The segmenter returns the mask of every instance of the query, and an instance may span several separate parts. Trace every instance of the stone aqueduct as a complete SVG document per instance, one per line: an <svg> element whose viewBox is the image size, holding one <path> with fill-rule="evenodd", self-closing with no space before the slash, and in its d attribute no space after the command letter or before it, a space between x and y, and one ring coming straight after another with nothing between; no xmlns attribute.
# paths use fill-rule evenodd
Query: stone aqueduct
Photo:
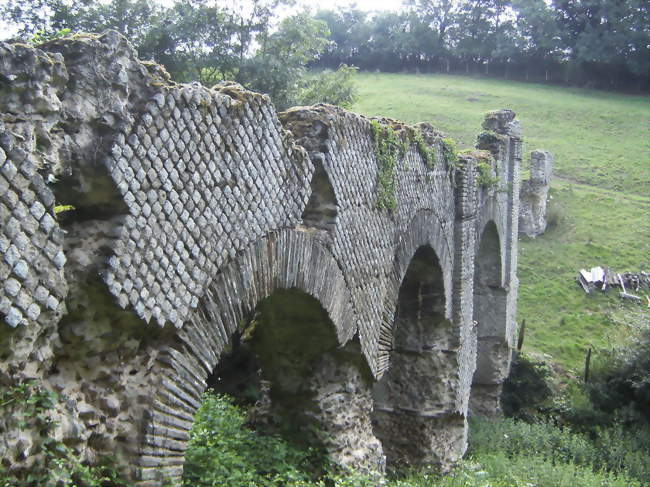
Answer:
<svg viewBox="0 0 650 487"><path fill-rule="evenodd" d="M31 379L64 397L55 409L56 436L89 460L105 453L118 457L141 486L181 477L189 429L205 388L246 367L226 362L244 347L255 359L254 372L241 380L254 382L258 367L267 386L271 413L319 425L316 435L337 463L378 471L390 463L452 465L465 451L468 414L497 412L501 385L509 368L510 348L515 331L517 228L521 135L512 111L491 112L486 118L479 148L492 152L490 184L485 184L485 152L467 152L450 162L440 134L425 123L414 129L383 118L409 145L382 183L371 120L332 106L298 107L278 115L268 98L231 84L213 88L173 84L159 66L138 61L130 45L114 31L95 36L83 35L38 46L0 43L0 217L1 281L0 380L4 388ZM20 429L10 415L0 419L0 454L12 468L28 468L37 434ZM397 204L393 211L377 207L379 184L392 185ZM431 163L406 136L417 129L436 156ZM57 213L66 204L75 209Z"/></svg>

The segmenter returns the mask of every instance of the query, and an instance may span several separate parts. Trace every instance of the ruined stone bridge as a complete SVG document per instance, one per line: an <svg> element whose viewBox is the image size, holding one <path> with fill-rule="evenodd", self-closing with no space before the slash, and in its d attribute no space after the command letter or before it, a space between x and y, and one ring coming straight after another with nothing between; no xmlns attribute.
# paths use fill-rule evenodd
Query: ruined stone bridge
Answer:
<svg viewBox="0 0 650 487"><path fill-rule="evenodd" d="M517 228L521 134L513 113L505 110L487 114L477 151L458 153L427 123L411 127L387 119L374 121L333 106L298 107L278 114L268 98L232 84L209 88L174 84L159 66L138 61L130 45L114 31L97 36L83 35L38 46L0 43L0 222L1 278L0 381L8 389L27 380L61 395L53 413L56 437L90 461L105 453L118 458L142 486L180 478L194 413L207 386L237 394L252 386L272 418L291 417L296 424L318 424L317 438L337 463L380 472L389 464L450 466L465 453L468 414L497 412L501 385L509 368L510 346L515 332ZM0 454L13 469L29 468L39 432L21 429L14 414L0 418Z"/></svg>

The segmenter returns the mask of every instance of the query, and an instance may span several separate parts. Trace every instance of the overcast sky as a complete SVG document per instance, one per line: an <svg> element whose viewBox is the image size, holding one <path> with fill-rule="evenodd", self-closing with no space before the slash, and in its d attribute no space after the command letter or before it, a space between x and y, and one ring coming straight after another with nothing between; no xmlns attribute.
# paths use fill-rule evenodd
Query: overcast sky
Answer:
<svg viewBox="0 0 650 487"><path fill-rule="evenodd" d="M336 9L340 7L345 7L354 4L358 9L368 11L389 10L396 11L401 9L404 0L309 0L297 0L297 6L287 10L288 14L306 8L315 11L319 9ZM15 34L15 29L10 27L0 18L0 40L8 38ZM169 6L173 4L175 0L154 0L159 3ZM0 0L0 5L4 4L7 0Z"/></svg>
<svg viewBox="0 0 650 487"><path fill-rule="evenodd" d="M367 11L378 10L397 10L402 8L403 0L319 0L296 0L297 5L296 10L302 7L306 7L312 10L325 9L335 9L339 7L345 7L354 3L358 9ZM160 3L169 6L173 4L175 0L154 0ZM217 3L224 4L222 1ZM0 0L1 4L4 0Z"/></svg>
<svg viewBox="0 0 650 487"><path fill-rule="evenodd" d="M401 9L404 0L357 0L353 1L349 0L325 0L321 1L309 0L304 0L298 3L315 10L320 9L333 9L354 4L361 10L391 10L395 11Z"/></svg>

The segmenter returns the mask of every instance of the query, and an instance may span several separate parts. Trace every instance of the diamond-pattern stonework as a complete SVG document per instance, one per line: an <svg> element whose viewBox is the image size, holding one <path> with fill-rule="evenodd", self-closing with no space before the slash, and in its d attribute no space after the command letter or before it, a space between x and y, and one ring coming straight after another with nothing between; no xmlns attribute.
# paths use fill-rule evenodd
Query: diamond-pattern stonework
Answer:
<svg viewBox="0 0 650 487"><path fill-rule="evenodd" d="M196 308L212 277L237 252L275 228L296 226L306 202L313 168L303 149L292 145L285 137L267 98L251 94L239 101L223 93L193 86L166 90L146 105L140 119L127 131L120 133L111 149L107 164L111 175L129 210L106 277L110 289L122 305L131 305L147 323L153 318L161 325L169 321L179 327L190 318L190 310Z"/></svg>
<svg viewBox="0 0 650 487"><path fill-rule="evenodd" d="M497 412L515 330L517 229L521 132L513 113L505 109L487 114L483 129L494 135L480 149L446 160L442 135L426 123L413 127L388 119L372 120L329 105L297 107L278 114L268 97L225 82L211 89L195 84L175 84L161 66L139 60L127 40L112 30L99 35L83 34L34 46L0 42L0 313L6 326L0 336L0 383L15 386L28 383L59 394L51 415L57 420L52 434L86 462L107 454L118 459L138 486L158 486L181 479L192 420L211 377L236 341L265 336L269 362L259 372L270 384L270 407L296 421L309 419L332 461L379 475L391 464L451 466L465 450L468 411ZM36 447L41 432L20 426L25 404L14 402L0 419L0 454L16 475L42 460ZM389 165L378 155L376 139L389 126L405 146ZM477 177L477 161L492 164L495 184L480 186ZM381 207L379 195L389 190L396 203L392 210ZM273 403L279 391L298 394L299 400ZM291 327L276 335L263 335L264 326ZM416 140L429 145L426 161ZM290 408L309 400L310 408Z"/></svg>
<svg viewBox="0 0 650 487"><path fill-rule="evenodd" d="M53 192L37 171L37 167L30 154L18 145L15 136L0 125L0 247L2 258L0 262L0 280L3 284L3 293L0 299L0 312L9 326L27 325L40 319L46 322L50 320L52 312L60 316L67 288L63 273L66 258L62 246L64 236L56 221Z"/></svg>

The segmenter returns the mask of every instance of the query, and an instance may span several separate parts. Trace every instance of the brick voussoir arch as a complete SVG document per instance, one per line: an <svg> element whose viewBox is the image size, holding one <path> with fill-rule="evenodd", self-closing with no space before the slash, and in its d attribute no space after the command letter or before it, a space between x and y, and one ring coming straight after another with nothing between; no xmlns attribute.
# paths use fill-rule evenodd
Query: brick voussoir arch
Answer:
<svg viewBox="0 0 650 487"><path fill-rule="evenodd" d="M441 219L432 209L424 209L417 212L411 221L406 231L397 243L394 262L384 302L384 312L382 318L378 351L378 378L380 378L389 367L389 359L392 345L394 321L398 297L399 289L412 258L417 249L425 245L431 246L439 260L444 276L445 300L445 316L451 320L452 279L453 261L453 228L451 223Z"/></svg>
<svg viewBox="0 0 650 487"><path fill-rule="evenodd" d="M503 277L506 272L505 266L506 258L505 260L506 245L504 223L505 218L504 217L496 206L490 204L483 206L476 219L476 237L474 253L475 258L478 254L484 232L489 223L493 223L496 228L499 241L499 246L501 266L502 285L503 283Z"/></svg>
<svg viewBox="0 0 650 487"><path fill-rule="evenodd" d="M256 308L257 304L277 290L286 289L298 289L316 298L327 312L334 326L339 344L343 345L351 339L356 331L356 322L349 291L339 266L330 252L316 239L305 232L291 229L283 229L272 232L251 245L220 270L207 287L206 294L192 316L177 333L177 343L160 352L157 361L161 372L150 415L144 419L144 434L137 464L137 478L144 484L158 481L162 474L166 479L181 477L185 450L194 415L206 386L206 379L219 361L220 355L234 334Z"/></svg>

